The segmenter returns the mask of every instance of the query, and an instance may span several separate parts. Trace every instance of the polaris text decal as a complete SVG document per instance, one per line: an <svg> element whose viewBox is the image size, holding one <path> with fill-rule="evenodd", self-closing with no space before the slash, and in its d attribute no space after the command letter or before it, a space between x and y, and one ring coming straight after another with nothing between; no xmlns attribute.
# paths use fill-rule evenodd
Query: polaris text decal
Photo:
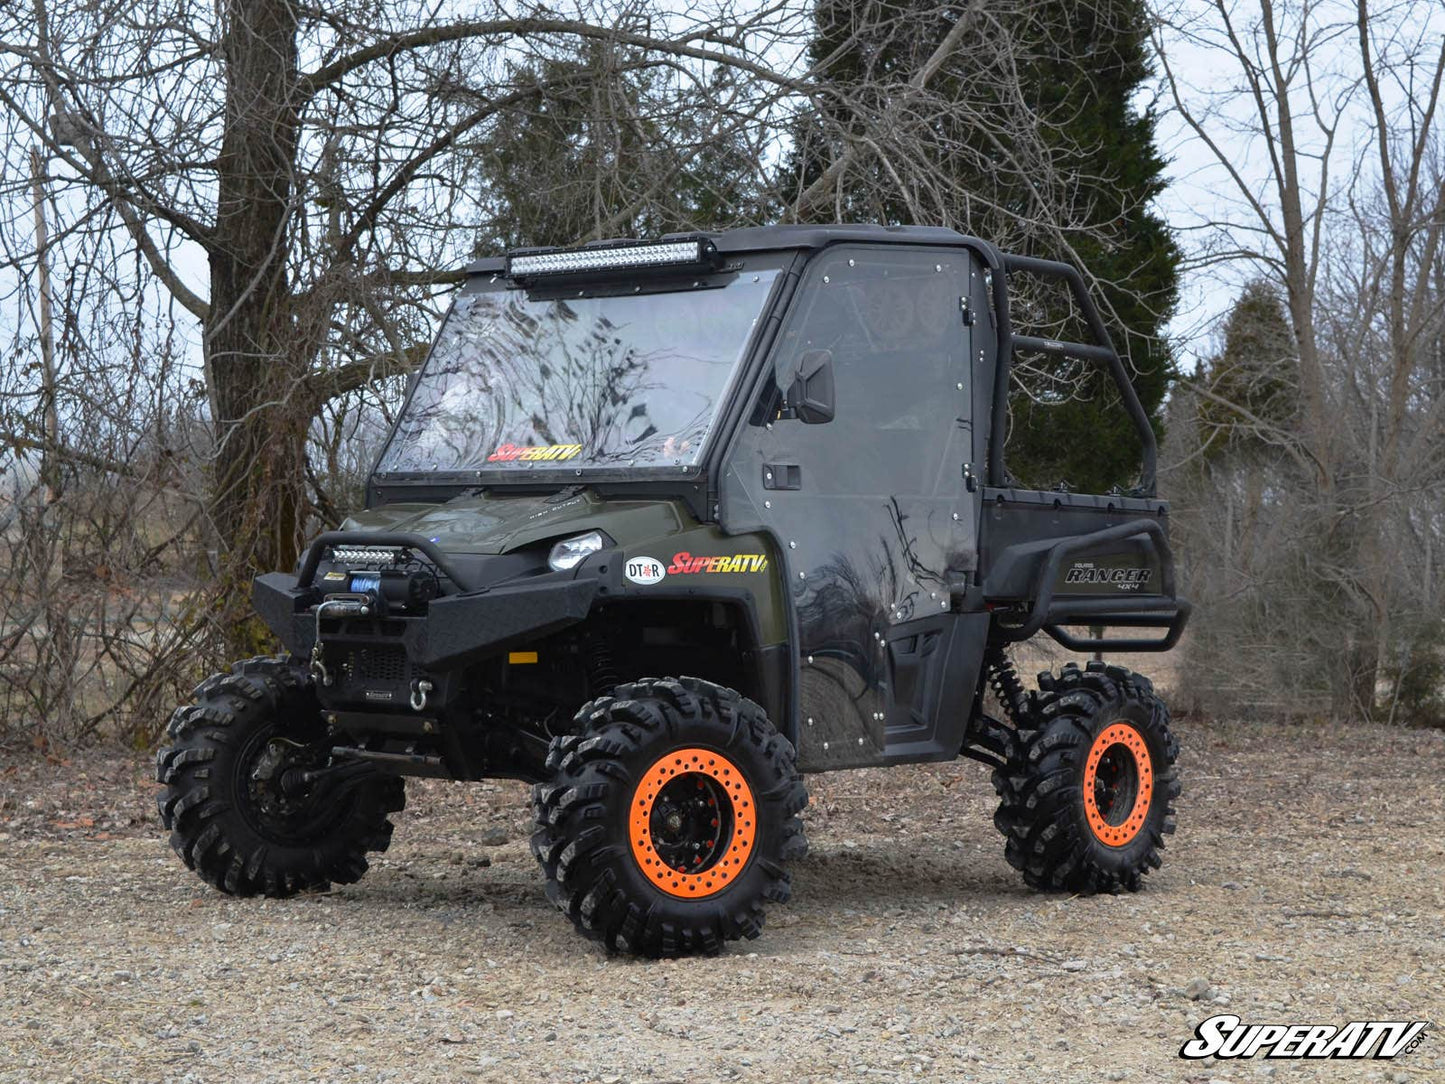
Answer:
<svg viewBox="0 0 1445 1084"><path fill-rule="evenodd" d="M502 445L493 453L487 457L487 462L526 461L552 461L567 460L575 457L581 452L582 444L557 444L541 446L519 446L508 443Z"/></svg>
<svg viewBox="0 0 1445 1084"><path fill-rule="evenodd" d="M767 555L741 553L732 555L696 556L684 551L675 554L666 572L671 575L755 573L765 572L768 567Z"/></svg>
<svg viewBox="0 0 1445 1084"><path fill-rule="evenodd" d="M1195 1038L1183 1044L1178 1055L1185 1059L1225 1059L1263 1057L1279 1059L1340 1059L1344 1058L1386 1060L1414 1050L1425 1038L1426 1021L1352 1021L1341 1026L1322 1024L1245 1024L1240 1017L1230 1014L1220 1014L1204 1020L1195 1030Z"/></svg>

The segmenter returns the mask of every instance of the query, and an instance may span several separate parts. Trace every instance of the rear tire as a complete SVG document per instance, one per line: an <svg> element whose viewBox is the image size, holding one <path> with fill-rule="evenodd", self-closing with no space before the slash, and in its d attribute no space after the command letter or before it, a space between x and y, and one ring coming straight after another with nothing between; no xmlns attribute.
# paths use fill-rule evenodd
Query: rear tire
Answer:
<svg viewBox="0 0 1445 1084"><path fill-rule="evenodd" d="M807 853L800 813L808 802L791 743L779 735L758 705L723 687L687 677L636 681L584 706L577 717L580 732L553 740L547 762L554 778L533 788L533 807L537 828L531 847L544 872L548 897L569 917L583 935L614 950L655 957L718 953L726 941L759 936L766 902L786 902L791 890L785 863Z"/></svg>
<svg viewBox="0 0 1445 1084"><path fill-rule="evenodd" d="M176 710L167 729L172 742L157 753L158 809L176 854L206 882L229 895L282 897L357 881L368 869L367 852L387 849L393 828L387 814L405 807L403 780L376 771L338 794L317 795L283 790L279 778L286 770L326 768L330 761L330 745L309 675L285 658L258 658L235 664L230 674L212 676L195 689L196 703Z"/></svg>
<svg viewBox="0 0 1445 1084"><path fill-rule="evenodd" d="M1175 829L1173 801L1181 791L1174 768L1179 748L1168 727L1168 713L1147 679L1125 669L1095 661L1084 670L1069 662L1058 675L1040 674L1040 690L1030 695L1005 767L995 770L993 779L1000 801L994 822L1006 838L1005 858L1036 889L1082 893L1140 889L1144 873L1160 867L1164 837Z"/></svg>

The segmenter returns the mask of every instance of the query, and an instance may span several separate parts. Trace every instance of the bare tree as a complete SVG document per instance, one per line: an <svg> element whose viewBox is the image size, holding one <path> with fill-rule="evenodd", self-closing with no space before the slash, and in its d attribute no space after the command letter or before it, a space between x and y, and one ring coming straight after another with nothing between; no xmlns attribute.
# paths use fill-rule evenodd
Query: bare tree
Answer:
<svg viewBox="0 0 1445 1084"><path fill-rule="evenodd" d="M718 13L721 23L690 19L676 38L649 34L641 17L516 17L499 8L466 22L441 23L419 5L349 4L321 13L286 0L235 1L219 7L153 4L137 18L116 18L121 6L38 1L0 26L0 48L10 65L3 97L13 134L41 143L59 170L53 181L83 205L78 226L114 210L148 271L199 324L215 443L210 511L218 536L244 568L285 567L294 562L306 523L305 444L311 422L327 399L414 362L428 317L426 289L456 281L481 186L466 176L474 161L456 149L506 106L550 90L544 81L508 87L506 57L588 39L641 49L652 67L735 65L770 85L791 89L797 81L760 63L753 48L721 49L701 43L705 35L748 37L749 27ZM209 288L194 288L178 260L189 249L204 253Z"/></svg>
<svg viewBox="0 0 1445 1084"><path fill-rule="evenodd" d="M1330 676L1334 709L1374 713L1400 630L1417 624L1416 568L1425 544L1417 516L1421 502L1437 501L1442 490L1440 380L1437 354L1442 298L1437 271L1445 209L1440 182L1438 106L1445 69L1445 21L1433 5L1320 2L1282 8L1264 0L1256 8L1215 0L1204 15L1177 6L1162 12L1158 44L1164 76L1178 115L1231 182L1238 214L1201 221L1200 266L1236 260L1275 280L1285 300L1296 345L1298 416L1286 422L1262 417L1241 397L1199 381L1191 390L1291 458L1293 481L1273 498L1277 508L1306 528L1291 534L1292 556L1306 572L1293 580L1294 602L1308 598L1309 631L1281 620L1280 636L1316 642L1311 664ZM1229 88L1211 97L1187 85L1174 59L1178 48L1201 50L1228 76ZM1247 163L1235 158L1242 128L1255 152ZM1341 138L1347 128L1364 136L1348 145ZM1287 609L1292 599L1276 597L1276 609Z"/></svg>
<svg viewBox="0 0 1445 1084"><path fill-rule="evenodd" d="M807 5L709 0L681 12L631 0L580 0L548 10L491 0L464 19L445 19L421 0L345 0L319 8L287 0L36 0L0 8L0 280L18 313L55 303L55 380L28 365L46 336L3 324L18 363L7 375L0 441L17 452L66 465L65 531L50 535L78 576L103 540L132 539L113 555L155 594L163 576L185 585L143 634L72 606L6 594L0 641L24 630L9 658L17 697L49 648L34 638L79 635L83 645L50 671L68 683L92 660L124 686L74 710L81 731L126 697L135 706L158 671L179 682L185 667L163 657L229 637L233 651L256 641L244 585L254 570L291 567L308 532L342 514L345 494L399 382L425 352L443 291L458 281L480 233L495 236L497 132L564 97L587 94L587 136L613 140L576 224L577 240L678 221L685 206L703 206L725 188L758 194L750 206L718 198L733 223L818 201L833 183L785 194L774 189L791 119L806 109L844 160L829 176L863 177L855 167L872 155L871 183L911 194L920 215L966 228L977 219L976 198L939 174L940 155L971 153L1037 183L1039 199L1009 214L1064 253L1079 224L1050 218L1051 153L1027 110L1000 114L1011 59L1000 19L1030 19L1031 0L1000 6L920 5L949 30L923 56L846 94L827 78L828 60L805 59L813 25ZM941 64L975 54L987 61L987 95L930 93ZM961 130L966 119L1008 136L984 151L928 134ZM37 189L50 227L48 240L34 232ZM52 426L35 423L41 402L55 403ZM676 187L701 186L692 205L678 203ZM88 500L108 496L103 531ZM37 281L43 250L56 285ZM722 166L707 153L728 146Z"/></svg>

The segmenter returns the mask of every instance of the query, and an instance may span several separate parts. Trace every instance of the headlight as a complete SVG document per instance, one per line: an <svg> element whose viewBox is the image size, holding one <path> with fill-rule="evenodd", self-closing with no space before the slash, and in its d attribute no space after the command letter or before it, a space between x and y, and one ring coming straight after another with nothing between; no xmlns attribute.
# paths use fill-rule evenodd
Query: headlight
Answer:
<svg viewBox="0 0 1445 1084"><path fill-rule="evenodd" d="M588 556L602 550L605 545L604 536L598 531L591 531L580 535L560 541L553 546L548 559L549 567L554 571L572 570Z"/></svg>

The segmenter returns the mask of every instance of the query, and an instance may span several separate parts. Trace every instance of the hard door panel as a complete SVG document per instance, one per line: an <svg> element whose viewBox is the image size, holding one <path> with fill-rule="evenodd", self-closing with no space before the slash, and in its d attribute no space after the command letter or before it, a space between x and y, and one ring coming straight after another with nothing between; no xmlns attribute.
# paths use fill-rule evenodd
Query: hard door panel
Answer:
<svg viewBox="0 0 1445 1084"><path fill-rule="evenodd" d="M743 529L750 517L780 537L799 628L799 757L806 770L880 763L888 756L889 730L925 744L935 728L951 640L950 587L974 568L976 519L962 470L972 459L971 332L960 309L974 269L965 250L850 246L827 250L810 264L776 344L765 401L739 439L723 477L722 510L728 529ZM777 417L782 395L804 353L830 351L836 398L834 418L821 425Z"/></svg>

